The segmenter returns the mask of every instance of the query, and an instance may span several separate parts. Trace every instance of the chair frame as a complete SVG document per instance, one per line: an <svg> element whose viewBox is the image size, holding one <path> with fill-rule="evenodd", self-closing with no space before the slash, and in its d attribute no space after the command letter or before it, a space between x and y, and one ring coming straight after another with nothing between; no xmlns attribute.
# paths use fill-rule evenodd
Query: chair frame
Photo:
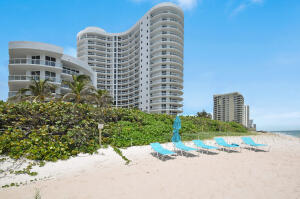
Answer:
<svg viewBox="0 0 300 199"><path fill-rule="evenodd" d="M261 148L263 148L266 147L268 149L265 151L270 152L271 146L270 145L262 144L266 146L256 146L249 143L245 143L245 141L242 138L243 138L243 137L241 138L242 139L242 144L248 147L251 147L252 149L255 149L256 152L257 150L261 150ZM257 144L251 137L244 137L244 138L250 138L253 141L253 143ZM258 145L260 145L259 143ZM244 147L245 148L245 147Z"/></svg>
<svg viewBox="0 0 300 199"><path fill-rule="evenodd" d="M191 148L190 149L192 150L185 150L178 147L177 148L175 144L176 142L173 142L173 151L178 151L179 148L179 152L180 150L182 157L183 155L183 151L186 152L193 151L197 151L197 149L195 148L190 147L185 145L184 144L182 141L177 142L179 143L181 142L185 147ZM199 157L199 154L198 155Z"/></svg>
<svg viewBox="0 0 300 199"><path fill-rule="evenodd" d="M194 141L198 141L197 140L193 140L194 145L195 144L198 149L205 149L207 154L209 154L207 153L211 150L215 150L219 149L219 147L207 145L204 143L202 143L206 146L213 147L217 147L213 149L204 148L206 147L201 147L201 146L196 144ZM203 142L204 141L200 140L199 141ZM201 153L203 154L203 150Z"/></svg>
<svg viewBox="0 0 300 199"><path fill-rule="evenodd" d="M162 156L164 160L166 157L172 156L170 155L174 155L176 154L172 151L170 151L174 153L172 154L164 154L160 153L157 151L150 145L151 148L154 153L156 153L157 158L160 159L161 159ZM163 148L162 145L161 147ZM167 148L166 150L168 150Z"/></svg>
<svg viewBox="0 0 300 199"><path fill-rule="evenodd" d="M215 140L217 145L221 147L219 148L222 148L223 152L225 149L230 149L232 151L241 152L242 151L242 147L239 145L235 147L226 146L221 144L220 144ZM229 144L224 140L225 139L221 137L227 145L232 145L235 143L231 144Z"/></svg>

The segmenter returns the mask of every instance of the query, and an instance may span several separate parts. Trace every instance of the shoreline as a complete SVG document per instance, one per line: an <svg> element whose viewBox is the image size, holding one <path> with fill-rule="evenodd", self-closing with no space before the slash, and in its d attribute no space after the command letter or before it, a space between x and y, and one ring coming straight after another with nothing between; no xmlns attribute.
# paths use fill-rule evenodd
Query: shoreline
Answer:
<svg viewBox="0 0 300 199"><path fill-rule="evenodd" d="M240 198L234 193L239 192L235 187L239 180L251 187L257 189L258 192L249 196L261 196L255 183L260 183L255 180L262 178L267 178L262 182L276 181L270 188L267 194L269 197L278 198L273 192L282 197L276 190L281 183L277 181L290 181L289 186L284 193L290 196L284 198L291 198L300 197L300 174L296 173L300 165L300 139L290 136L268 133L252 136L254 140L260 143L268 143L271 147L271 152L256 152L245 149L240 153L229 153L220 151L218 154L209 155L196 152L185 156L178 155L168 160L162 161L153 156L150 146L135 146L125 149L121 149L124 155L132 161L129 165L125 165L125 161L110 148L104 149L99 149L99 154L87 155L82 155L61 161L54 162L47 162L44 167L34 167L33 170L38 172L37 176L32 178L42 178L47 176L47 178L33 182L18 187L0 188L0 198L20 198L23 192L27 198L33 198L36 189L40 190L42 198L105 198L109 196L109 192L114 194L109 198L137 198L130 190L134 187L138 187L137 195L141 196L141 190L147 191L144 182L145 178L149 180L148 188L155 190L154 196L159 197L159 193L166 198L178 198L177 195L169 194L161 189L156 184L162 181L165 185L170 184L171 188L177 194L176 184L181 182L181 180L186 181L192 184L193 189L202 185L201 181L204 180L212 184L208 186L209 193L204 188L194 192L209 197L213 195L216 196L211 198L222 198L220 192L214 194L213 187L228 186L221 181L230 181L233 189L228 191L230 198ZM25 175L19 175L14 178L1 178L0 184L6 184L12 181L22 180L26 179ZM238 142L240 137L224 137L229 142ZM172 151L172 143L166 143L162 146ZM206 144L213 144L213 140L206 140ZM188 146L194 147L191 142L184 142ZM97 190L98 185L105 187L105 189ZM176 182L173 175L177 176L180 182ZM87 190L89 191L85 193L80 193L80 190ZM121 189L113 191L115 186ZM144 195L144 198L150 198L150 195ZM253 172L257 172L260 176L256 176ZM196 177L202 180L200 181L195 180ZM96 190L91 190L92 186ZM296 190L292 193L291 189ZM252 190L243 190L247 192ZM184 190L180 190L187 194ZM249 182L245 181L247 178Z"/></svg>
<svg viewBox="0 0 300 199"><path fill-rule="evenodd" d="M299 136L298 136L291 134L285 133L290 131L272 131L274 132L270 132L268 133L277 134L284 135L293 137L298 138L300 139L300 133L299 135ZM300 130L298 131L300 132Z"/></svg>

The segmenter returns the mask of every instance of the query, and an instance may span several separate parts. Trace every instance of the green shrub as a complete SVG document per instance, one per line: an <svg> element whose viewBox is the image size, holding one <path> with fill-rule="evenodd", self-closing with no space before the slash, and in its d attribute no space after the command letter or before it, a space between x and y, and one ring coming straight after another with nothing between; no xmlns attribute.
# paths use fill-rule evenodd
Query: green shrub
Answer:
<svg viewBox="0 0 300 199"><path fill-rule="evenodd" d="M8 155L13 158L17 159L21 157L25 157L29 159L38 160L55 161L59 159L67 159L71 156L74 156L81 152L86 153L94 153L99 147L99 136L97 127L98 123L106 123L102 132L102 138L101 143L104 145L111 145L115 147L128 147L132 145L146 145L152 142L170 142L172 135L172 125L175 117L163 114L148 114L135 109L113 108L97 108L93 106L85 104L76 104L65 102L29 103L31 102L12 103L0 102L0 137L0 154ZM247 131L243 126L234 122L224 123L226 122L215 121L208 118L189 116L181 116L182 126L180 133L183 140L190 140L200 136L202 139L209 138L220 135L238 135L245 134ZM229 134L223 132L235 132ZM198 132L208 132L206 134Z"/></svg>

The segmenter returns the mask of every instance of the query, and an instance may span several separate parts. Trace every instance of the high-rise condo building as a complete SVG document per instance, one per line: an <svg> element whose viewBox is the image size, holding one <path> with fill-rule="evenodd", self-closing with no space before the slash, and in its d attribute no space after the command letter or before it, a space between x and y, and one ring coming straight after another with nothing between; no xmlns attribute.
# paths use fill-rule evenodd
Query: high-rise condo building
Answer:
<svg viewBox="0 0 300 199"><path fill-rule="evenodd" d="M250 128L249 125L249 115L250 117L249 113L250 115L249 110L249 105L245 105L244 107L244 111L243 124L245 127Z"/></svg>
<svg viewBox="0 0 300 199"><path fill-rule="evenodd" d="M118 107L136 107L146 112L157 113L177 114L182 112L183 78L183 57L184 35L184 15L182 9L172 3L162 3L155 6L146 13L135 25L125 32L119 33L109 33L102 29L97 27L88 27L77 34L77 57L88 64L97 74L97 88L109 90L113 97L114 105Z"/></svg>
<svg viewBox="0 0 300 199"><path fill-rule="evenodd" d="M237 92L233 92L233 93L222 94L213 96L214 100L214 104L213 119L227 122L234 121L238 123L243 124L244 110L244 98L241 94Z"/></svg>
<svg viewBox="0 0 300 199"><path fill-rule="evenodd" d="M71 90L65 85L63 85L62 80L71 80L73 74L84 74L90 76L93 84L98 89L105 89L109 91L113 98L115 107L136 107L143 111L151 113L156 113L177 114L182 112L183 100L183 57L184 35L184 15L182 9L172 3L162 3L155 6L146 13L135 25L125 32L119 33L109 33L98 27L88 27L77 34L77 58L63 54L63 48L45 43L23 41L9 43L9 97L13 96L22 88L27 87L32 79L49 79L51 83L57 85L57 89L53 92L60 94L68 93Z"/></svg>

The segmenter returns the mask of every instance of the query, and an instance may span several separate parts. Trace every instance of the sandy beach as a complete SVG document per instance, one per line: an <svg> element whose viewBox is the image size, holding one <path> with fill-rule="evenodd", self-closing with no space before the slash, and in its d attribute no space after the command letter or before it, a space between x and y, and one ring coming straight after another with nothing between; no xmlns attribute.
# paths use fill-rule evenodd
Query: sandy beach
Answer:
<svg viewBox="0 0 300 199"><path fill-rule="evenodd" d="M132 199L149 198L181 198L232 198L300 198L300 139L282 135L265 134L252 137L258 142L265 143L272 147L270 152L243 149L242 152L228 152L218 151L218 154L204 154L197 152L187 153L183 155L180 154L164 161L160 160L153 155L150 146L131 147L127 149L122 149L123 154L132 161L129 165L125 165L123 160L110 148L106 149L100 149L98 154L90 155L83 155L64 161L59 161L55 163L48 163L43 167L34 167L34 171L38 171L38 176L30 177L25 175L11 176L0 178L0 186L13 182L22 182L29 181L29 184L18 187L0 188L0 198L30 199L34 197L36 190L39 190L42 199L59 198L82 199L104 198L115 199L128 198ZM226 141L237 143L241 142L239 137L228 137ZM173 150L172 143L166 143L164 147ZM35 178L46 178L35 182L29 180ZM193 143L187 142L187 145L194 147ZM215 144L211 139L207 144Z"/></svg>

